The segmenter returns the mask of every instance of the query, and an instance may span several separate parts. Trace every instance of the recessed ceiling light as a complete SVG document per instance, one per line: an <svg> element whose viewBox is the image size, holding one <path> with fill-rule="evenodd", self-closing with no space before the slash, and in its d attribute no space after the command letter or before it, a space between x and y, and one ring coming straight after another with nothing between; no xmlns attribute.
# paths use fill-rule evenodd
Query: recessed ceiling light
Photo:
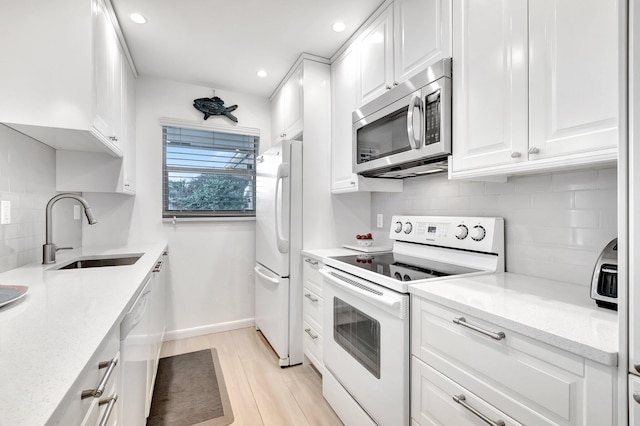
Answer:
<svg viewBox="0 0 640 426"><path fill-rule="evenodd" d="M261 78L263 78L267 76L267 72L263 70L259 70L257 73L257 76Z"/></svg>
<svg viewBox="0 0 640 426"><path fill-rule="evenodd" d="M342 32L346 29L346 25L342 22L339 21L332 24L332 30L335 32Z"/></svg>
<svg viewBox="0 0 640 426"><path fill-rule="evenodd" d="M147 22L147 20L145 17L138 13L134 13L130 15L130 19L134 22L139 24L143 24Z"/></svg>

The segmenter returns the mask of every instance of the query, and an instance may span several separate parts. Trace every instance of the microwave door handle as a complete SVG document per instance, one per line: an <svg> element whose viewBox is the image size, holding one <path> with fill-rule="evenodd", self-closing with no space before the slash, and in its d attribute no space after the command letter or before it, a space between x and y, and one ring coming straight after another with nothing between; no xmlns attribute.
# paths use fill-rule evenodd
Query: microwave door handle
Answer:
<svg viewBox="0 0 640 426"><path fill-rule="evenodd" d="M407 132L410 145L413 149L420 149L422 145L423 141L423 133L422 129L423 123L422 113L423 107L422 99L420 94L415 94L412 98L409 104L407 118ZM420 120L419 139L416 139L414 129L413 122L414 110L418 108L420 116Z"/></svg>
<svg viewBox="0 0 640 426"><path fill-rule="evenodd" d="M281 181L284 185L283 179L289 176L289 172L288 163L281 163L278 167L276 176L274 201L275 205L274 209L275 211L275 228L277 247L281 253L287 253L289 248L289 241L282 236L280 227L282 210L281 204L278 200L278 195Z"/></svg>

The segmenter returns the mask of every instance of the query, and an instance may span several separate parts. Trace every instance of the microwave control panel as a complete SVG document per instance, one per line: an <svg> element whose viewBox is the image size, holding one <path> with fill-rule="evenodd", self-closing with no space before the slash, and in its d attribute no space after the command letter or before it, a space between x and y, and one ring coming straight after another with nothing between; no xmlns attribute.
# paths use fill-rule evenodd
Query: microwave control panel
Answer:
<svg viewBox="0 0 640 426"><path fill-rule="evenodd" d="M425 124L426 128L425 135L425 145L434 144L440 142L441 136L441 121L440 110L441 106L440 95L440 90L438 90L426 96L425 119Z"/></svg>

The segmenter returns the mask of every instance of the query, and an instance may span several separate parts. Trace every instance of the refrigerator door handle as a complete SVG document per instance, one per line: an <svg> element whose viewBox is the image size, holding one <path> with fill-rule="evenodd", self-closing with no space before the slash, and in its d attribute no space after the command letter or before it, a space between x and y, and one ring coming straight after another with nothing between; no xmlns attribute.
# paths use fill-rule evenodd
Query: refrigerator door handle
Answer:
<svg viewBox="0 0 640 426"><path fill-rule="evenodd" d="M276 239L278 250L282 253L288 253L289 249L289 241L282 236L280 226L282 210L281 202L277 199L281 181L285 178L289 176L289 163L282 163L278 166L275 185L275 195L274 199L275 207L275 223Z"/></svg>
<svg viewBox="0 0 640 426"><path fill-rule="evenodd" d="M277 285L279 284L279 280L274 278L272 278L263 273L259 267L255 265L254 270L263 280L264 280L273 284Z"/></svg>

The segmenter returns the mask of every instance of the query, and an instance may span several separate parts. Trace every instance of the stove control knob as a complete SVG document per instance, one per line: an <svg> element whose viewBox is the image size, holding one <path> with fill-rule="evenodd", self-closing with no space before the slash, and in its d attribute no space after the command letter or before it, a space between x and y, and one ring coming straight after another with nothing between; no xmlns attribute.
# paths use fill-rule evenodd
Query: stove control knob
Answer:
<svg viewBox="0 0 640 426"><path fill-rule="evenodd" d="M455 233L456 238L460 240L462 240L466 238L468 234L468 229L466 225L462 224L461 224L457 226Z"/></svg>
<svg viewBox="0 0 640 426"><path fill-rule="evenodd" d="M412 230L412 226L411 222L406 222L404 225L404 233L406 234L410 234Z"/></svg>
<svg viewBox="0 0 640 426"><path fill-rule="evenodd" d="M486 231L484 227L480 225L477 225L473 227L471 238L475 241L480 241L484 239L486 235Z"/></svg>
<svg viewBox="0 0 640 426"><path fill-rule="evenodd" d="M402 227L403 227L401 222L399 221L398 220L395 224L395 229L393 230L397 233L400 233L402 231Z"/></svg>

